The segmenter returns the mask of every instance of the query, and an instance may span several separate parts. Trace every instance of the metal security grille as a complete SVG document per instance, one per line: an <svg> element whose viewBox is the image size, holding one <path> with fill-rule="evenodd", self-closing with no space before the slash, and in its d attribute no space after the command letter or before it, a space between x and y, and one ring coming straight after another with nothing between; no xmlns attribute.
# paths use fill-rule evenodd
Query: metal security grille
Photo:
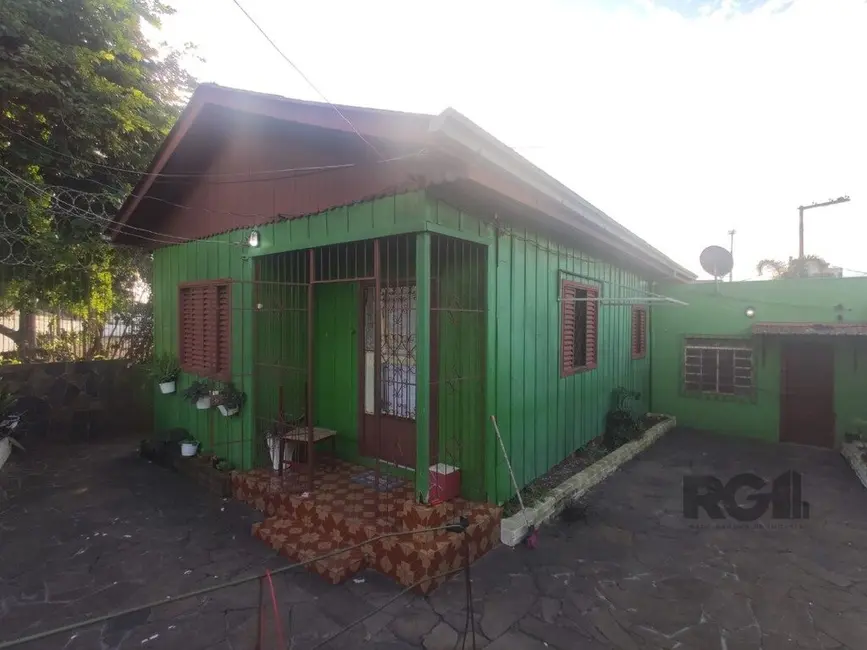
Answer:
<svg viewBox="0 0 867 650"><path fill-rule="evenodd" d="M743 395L750 394L753 388L753 351L749 343L725 340L697 339L687 339L685 344L684 363L684 386L686 391L730 395Z"/></svg>
<svg viewBox="0 0 867 650"><path fill-rule="evenodd" d="M416 416L416 331L417 317L416 300L417 292L415 283L400 286L384 287L380 288L381 302L381 343L380 347L381 365L381 412L385 415L414 420ZM375 350L374 287L368 287L365 292L365 351L370 354ZM366 412L371 413L372 408L366 408Z"/></svg>

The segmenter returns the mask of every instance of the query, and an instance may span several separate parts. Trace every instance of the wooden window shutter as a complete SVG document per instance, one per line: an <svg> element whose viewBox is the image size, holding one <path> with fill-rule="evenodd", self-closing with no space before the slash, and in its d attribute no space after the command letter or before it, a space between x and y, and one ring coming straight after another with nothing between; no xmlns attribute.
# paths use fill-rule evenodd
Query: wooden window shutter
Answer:
<svg viewBox="0 0 867 650"><path fill-rule="evenodd" d="M179 331L178 336L181 366L184 371L203 377L228 381L231 377L231 300L230 283L224 280L186 283L179 286Z"/></svg>
<svg viewBox="0 0 867 650"><path fill-rule="evenodd" d="M647 350L647 311L645 306L633 306L632 311L632 358L637 359L645 357Z"/></svg>
<svg viewBox="0 0 867 650"><path fill-rule="evenodd" d="M566 377L579 372L596 368L597 364L598 336L598 304L596 300L600 294L598 288L577 283L570 280L561 280L562 313L561 324L561 376Z"/></svg>
<svg viewBox="0 0 867 650"><path fill-rule="evenodd" d="M587 300L586 305L587 314L586 323L586 368L597 368L598 339L598 303L597 301L599 294L598 290L593 288L587 288L586 293Z"/></svg>
<svg viewBox="0 0 867 650"><path fill-rule="evenodd" d="M217 333L217 361L216 374L220 379L227 381L231 379L231 325L232 317L230 285L224 284L216 286L217 325L215 329Z"/></svg>
<svg viewBox="0 0 867 650"><path fill-rule="evenodd" d="M574 373L575 362L575 341L574 337L576 328L576 308L577 304L574 300L577 294L573 284L565 280L562 284L561 296L562 301L561 342L561 376L565 377Z"/></svg>

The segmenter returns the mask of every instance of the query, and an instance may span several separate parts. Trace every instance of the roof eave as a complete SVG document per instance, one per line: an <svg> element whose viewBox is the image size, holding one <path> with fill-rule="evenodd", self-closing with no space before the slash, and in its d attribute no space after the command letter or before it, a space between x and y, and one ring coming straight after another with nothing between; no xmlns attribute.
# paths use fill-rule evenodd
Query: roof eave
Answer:
<svg viewBox="0 0 867 650"><path fill-rule="evenodd" d="M621 242L629 252L639 255L646 264L666 276L677 281L686 282L694 280L697 276L672 260L547 174L472 122L454 109L448 108L431 122L431 132L443 136L493 165L561 205L593 229L583 228L571 221L566 224L585 235L600 238L599 230L607 236L602 240Z"/></svg>

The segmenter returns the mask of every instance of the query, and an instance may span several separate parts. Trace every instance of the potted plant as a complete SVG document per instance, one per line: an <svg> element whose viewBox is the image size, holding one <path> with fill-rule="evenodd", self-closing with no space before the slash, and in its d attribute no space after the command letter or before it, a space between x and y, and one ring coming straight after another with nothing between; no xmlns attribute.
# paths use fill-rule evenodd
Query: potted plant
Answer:
<svg viewBox="0 0 867 650"><path fill-rule="evenodd" d="M185 439L180 443L181 451L181 455L184 457L192 457L196 455L199 446L199 442L194 438L190 437Z"/></svg>
<svg viewBox="0 0 867 650"><path fill-rule="evenodd" d="M206 381L200 380L195 380L183 393L183 398L195 404L197 409L204 410L211 408L212 393L209 385Z"/></svg>
<svg viewBox="0 0 867 650"><path fill-rule="evenodd" d="M0 467L1 469L11 454L12 446L16 447L24 451L23 447L12 435L19 426L21 414L13 411L17 399L9 392L5 389L0 389Z"/></svg>
<svg viewBox="0 0 867 650"><path fill-rule="evenodd" d="M169 353L164 353L155 357L152 362L150 368L150 375L157 381L162 394L171 394L176 392L176 381L180 371L180 365L178 359Z"/></svg>
<svg viewBox="0 0 867 650"><path fill-rule="evenodd" d="M227 417L237 414L246 399L246 394L238 390L232 383L227 383L220 389L217 402L218 408L222 415Z"/></svg>

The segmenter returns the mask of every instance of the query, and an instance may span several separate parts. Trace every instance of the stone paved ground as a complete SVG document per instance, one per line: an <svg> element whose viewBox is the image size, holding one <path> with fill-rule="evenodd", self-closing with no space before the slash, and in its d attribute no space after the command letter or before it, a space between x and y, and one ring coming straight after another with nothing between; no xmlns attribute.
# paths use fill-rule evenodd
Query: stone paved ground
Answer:
<svg viewBox="0 0 867 650"><path fill-rule="evenodd" d="M549 648L683 648L737 650L744 648L867 648L867 495L838 453L720 438L676 430L608 480L590 496L587 520L543 527L538 550L498 548L472 567L477 646L497 650ZM212 498L172 474L137 460L129 442L36 450L5 472L0 485L7 493L0 503L0 641L286 564L248 535L258 515L241 505ZM155 608L72 634L32 643L26 648L253 649L257 611L257 586L245 584L203 598ZM770 479L788 468L804 473L804 498L811 502L811 518L795 526L763 519L759 528L726 528L684 520L681 513L681 479L684 474L713 474L723 479L749 470ZM377 573L367 572L364 583L332 587L306 572L278 575L274 581L285 636L299 649L314 647L319 640L396 596L400 590ZM326 647L393 649L407 648L454 649L465 622L465 587L458 578L437 590L429 599L406 595ZM270 637L265 648L277 648Z"/></svg>
<svg viewBox="0 0 867 650"><path fill-rule="evenodd" d="M586 522L560 523L542 529L538 551L501 551L482 561L474 570L482 633L496 640L487 648L542 648L541 640L555 648L686 648L723 650L797 648L867 648L867 494L838 452L730 439L676 429L605 482L590 496ZM810 502L810 520L799 522L771 521L767 515L752 528L719 527L704 518L697 524L682 517L681 478L686 474L711 474L725 480L739 473L753 472L769 480L789 469L803 473L803 498Z"/></svg>

